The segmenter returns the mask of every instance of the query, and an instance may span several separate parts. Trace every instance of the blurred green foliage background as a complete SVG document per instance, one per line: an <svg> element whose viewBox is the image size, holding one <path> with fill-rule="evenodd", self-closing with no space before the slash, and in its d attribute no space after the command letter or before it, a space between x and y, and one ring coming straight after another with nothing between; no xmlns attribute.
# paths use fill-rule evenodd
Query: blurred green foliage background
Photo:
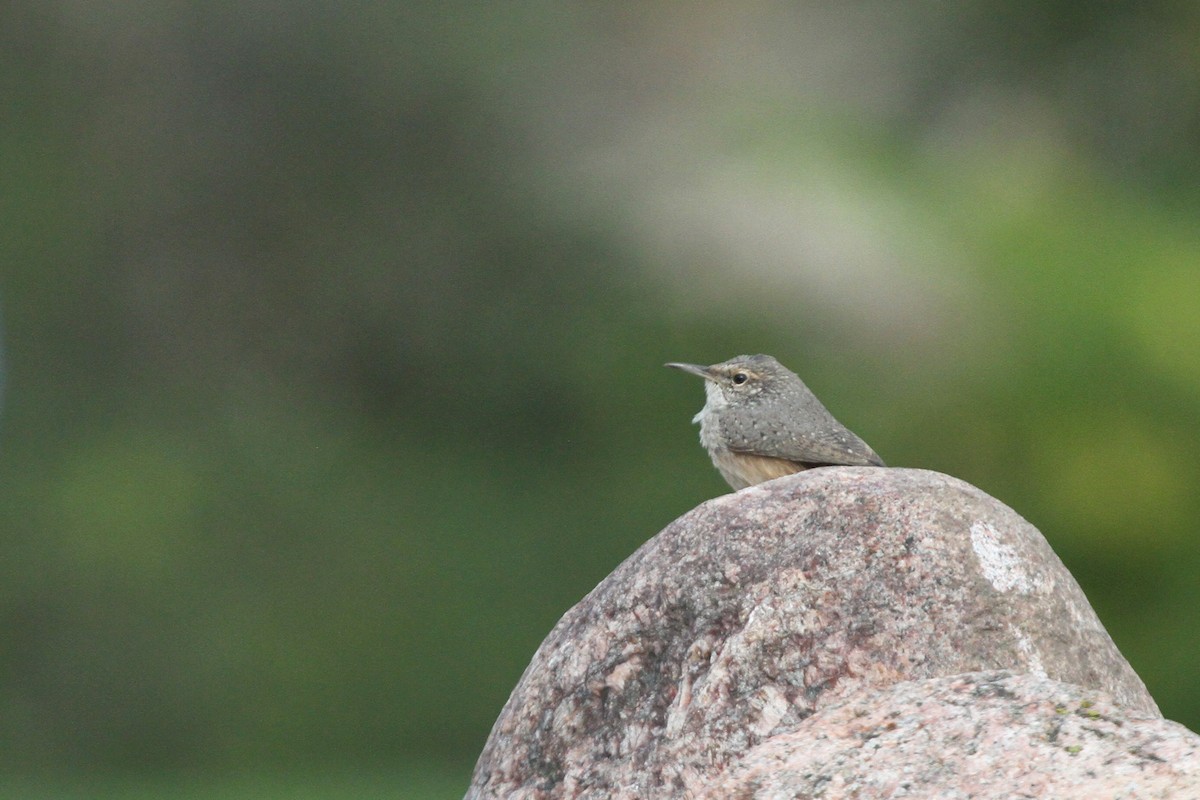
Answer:
<svg viewBox="0 0 1200 800"><path fill-rule="evenodd" d="M1167 716L1200 730L1200 497L1200 6L1191 3L921 2L600 5L576 3L16 2L0 7L2 89L4 406L0 439L0 786L19 797L262 797L459 797L493 720L540 640L565 610L671 519L724 490L688 421L703 402L700 386L660 365L768 351L799 372L829 407L892 464L944 471L978 485L1033 521L1053 543Z"/></svg>

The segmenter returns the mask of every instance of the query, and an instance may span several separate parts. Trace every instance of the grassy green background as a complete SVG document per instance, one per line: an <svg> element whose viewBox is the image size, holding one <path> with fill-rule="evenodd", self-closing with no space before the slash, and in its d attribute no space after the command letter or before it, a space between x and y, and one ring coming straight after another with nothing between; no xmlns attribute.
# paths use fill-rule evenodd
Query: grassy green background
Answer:
<svg viewBox="0 0 1200 800"><path fill-rule="evenodd" d="M975 483L1033 521L1055 547L1168 717L1200 730L1199 439L1200 406L1200 13L1188 3L1111 4L1082 16L1071 3L882 3L601 7L569 3L252 3L7 3L0 12L4 239L0 240L4 402L0 425L0 790L5 797L461 797L472 763L512 685L552 623L643 541L699 502L725 491L688 422L703 400L698 383L660 367L667 360L714 362L742 352L770 352L798 371L830 408L893 465L937 469Z"/></svg>

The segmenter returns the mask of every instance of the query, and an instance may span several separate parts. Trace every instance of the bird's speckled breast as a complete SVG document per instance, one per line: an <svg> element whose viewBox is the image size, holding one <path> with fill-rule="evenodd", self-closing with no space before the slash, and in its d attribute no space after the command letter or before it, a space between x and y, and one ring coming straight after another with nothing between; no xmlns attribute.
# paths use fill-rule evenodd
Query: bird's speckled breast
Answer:
<svg viewBox="0 0 1200 800"><path fill-rule="evenodd" d="M783 459L733 452L724 445L724 438L720 431L720 413L729 405L719 385L706 381L706 405L693 417L693 422L700 424L700 441L709 454L714 465L727 482L736 490L804 470L804 465Z"/></svg>

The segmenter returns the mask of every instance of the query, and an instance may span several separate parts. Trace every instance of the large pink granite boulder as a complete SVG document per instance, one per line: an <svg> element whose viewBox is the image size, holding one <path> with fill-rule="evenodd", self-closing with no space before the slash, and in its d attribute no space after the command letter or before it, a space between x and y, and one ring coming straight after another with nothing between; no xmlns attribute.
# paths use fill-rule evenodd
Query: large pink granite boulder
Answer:
<svg viewBox="0 0 1200 800"><path fill-rule="evenodd" d="M733 780L747 755L809 723L815 713L867 691L972 672L1002 670L1105 692L1129 719L1161 717L1142 682L1117 650L1077 585L1039 532L1006 506L970 485L938 473L903 469L822 467L704 502L646 543L563 617L540 647L497 720L475 770L467 798L638 798L702 796L718 779Z"/></svg>

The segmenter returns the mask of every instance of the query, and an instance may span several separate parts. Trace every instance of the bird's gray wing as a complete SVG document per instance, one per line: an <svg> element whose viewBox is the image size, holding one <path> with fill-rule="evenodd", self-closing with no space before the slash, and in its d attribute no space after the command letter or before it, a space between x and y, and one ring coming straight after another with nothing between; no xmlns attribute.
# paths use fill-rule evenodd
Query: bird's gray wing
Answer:
<svg viewBox="0 0 1200 800"><path fill-rule="evenodd" d="M721 433L729 449L738 452L782 459L808 465L884 466L884 462L865 442L834 419L823 407L817 406L795 411L803 417L797 417L790 414L723 415L720 421ZM796 419L804 419L804 424L797 424Z"/></svg>

